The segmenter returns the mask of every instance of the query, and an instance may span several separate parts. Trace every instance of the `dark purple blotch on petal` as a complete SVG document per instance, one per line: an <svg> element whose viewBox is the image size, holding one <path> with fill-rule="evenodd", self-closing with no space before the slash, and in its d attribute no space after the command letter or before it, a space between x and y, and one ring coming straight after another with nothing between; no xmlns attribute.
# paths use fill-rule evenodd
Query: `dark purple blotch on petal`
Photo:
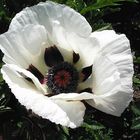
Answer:
<svg viewBox="0 0 140 140"><path fill-rule="evenodd" d="M80 58L80 56L77 52L76 54L73 50L73 62L74 64L78 62Z"/></svg>
<svg viewBox="0 0 140 140"><path fill-rule="evenodd" d="M43 81L44 77L42 73L34 66L32 64L28 66L30 67L27 69L27 70L31 72L35 77L37 77L41 84ZM31 79L27 77L26 79L29 81L31 81Z"/></svg>
<svg viewBox="0 0 140 140"><path fill-rule="evenodd" d="M83 68L80 75L82 75L82 82L83 82L88 79L88 78L92 73L92 65L84 68Z"/></svg>
<svg viewBox="0 0 140 140"><path fill-rule="evenodd" d="M45 61L46 65L50 67L55 66L55 65L60 63L64 61L64 59L62 55L56 46L54 46L56 45L52 46L48 48L46 48L44 56Z"/></svg>
<svg viewBox="0 0 140 140"><path fill-rule="evenodd" d="M23 73L22 72L18 72L18 74L19 74L23 77L28 81L32 83L33 83L32 79L28 77Z"/></svg>
<svg viewBox="0 0 140 140"><path fill-rule="evenodd" d="M79 93L85 92L92 93L92 89L90 88L86 88L84 89L79 91Z"/></svg>

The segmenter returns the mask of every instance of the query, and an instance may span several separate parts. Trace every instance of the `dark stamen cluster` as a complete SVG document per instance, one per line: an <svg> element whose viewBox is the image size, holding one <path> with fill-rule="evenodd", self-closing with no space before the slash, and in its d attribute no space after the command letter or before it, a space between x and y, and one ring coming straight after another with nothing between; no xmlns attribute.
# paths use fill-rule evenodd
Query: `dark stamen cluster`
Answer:
<svg viewBox="0 0 140 140"><path fill-rule="evenodd" d="M76 92L77 87L78 85L79 75L78 71L69 63L67 62L64 62L60 63L50 68L47 75L47 85L52 92L53 93L57 94L61 93L65 93Z"/></svg>

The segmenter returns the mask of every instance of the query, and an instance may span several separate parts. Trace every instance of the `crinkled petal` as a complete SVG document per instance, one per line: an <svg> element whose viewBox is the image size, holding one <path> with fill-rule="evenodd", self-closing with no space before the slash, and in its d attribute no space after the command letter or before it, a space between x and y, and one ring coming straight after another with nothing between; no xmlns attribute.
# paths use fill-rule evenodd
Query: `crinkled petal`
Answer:
<svg viewBox="0 0 140 140"><path fill-rule="evenodd" d="M97 56L99 57L96 57L95 61L93 65L94 65L93 70L93 80L92 82L93 86L93 90L94 94L98 95L109 94L110 94L112 90L115 90L117 92L121 85L120 73L118 72L117 68L109 59L104 56L100 55Z"/></svg>
<svg viewBox="0 0 140 140"><path fill-rule="evenodd" d="M128 105L132 99L133 94L132 85L133 68L132 59L129 42L125 35L118 35L113 31L103 31L101 32L96 32L92 34L92 37L94 37L99 40L100 44L100 52L96 58L93 64L93 84L94 100L89 100L88 103L94 107L102 111L116 116L120 116L121 114Z"/></svg>
<svg viewBox="0 0 140 140"><path fill-rule="evenodd" d="M130 89L132 85L132 77L134 72L133 71L133 61L131 52L130 48L130 44L129 41L124 34L119 34L121 35L116 34L115 32L111 30L106 30L108 31L96 32L91 35L93 36L100 41L100 50L102 54L107 56L107 58L115 64L120 74L121 82L124 86L128 86Z"/></svg>
<svg viewBox="0 0 140 140"><path fill-rule="evenodd" d="M37 68L44 74L45 74L45 68L44 55L45 47L43 46L46 41L47 43L47 35L46 31L44 27L40 25L27 25L20 30L13 31L9 31L6 33L0 36L0 49L3 51L4 55L3 61L6 63L11 64L15 64L22 67L27 69L31 64L35 66Z"/></svg>
<svg viewBox="0 0 140 140"><path fill-rule="evenodd" d="M57 100L52 101L57 104L67 115L70 121L70 123L68 125L69 127L74 128L78 127L83 123L83 119L85 112L85 107L83 103L79 101L73 101Z"/></svg>
<svg viewBox="0 0 140 140"><path fill-rule="evenodd" d="M73 33L73 32L77 35L83 37L88 37L90 34L92 29L84 17L69 7L59 4L52 2L48 1L44 3L43 2L38 4L38 5L31 7L29 7L25 9L16 15L13 19L10 25L10 30L13 30L21 28L26 25L31 24L37 24L42 25L45 27L49 37L49 39L53 46L54 45L59 46L59 49L63 56L64 56L66 62L67 61L72 62L72 57L73 51L72 47L69 43L69 34Z"/></svg>
<svg viewBox="0 0 140 140"><path fill-rule="evenodd" d="M77 127L82 123L85 110L85 106L80 102L68 102L57 100L54 101L49 99L48 97L41 94L40 95L40 91L39 91L21 77L21 75L14 70L13 67L9 67L9 65L4 65L1 71L3 75L4 80L5 79L12 91L15 96L19 101L22 105L26 106L27 109L32 109L32 111L43 118L48 119L57 124L62 124L60 125L67 126L73 128Z"/></svg>
<svg viewBox="0 0 140 140"><path fill-rule="evenodd" d="M28 24L39 24L45 26L45 27L50 34L54 28L52 26L54 22L55 23L61 24L59 25L63 27L69 32L74 32L81 36L88 36L91 32L92 29L84 17L69 7L64 5L59 4L49 1L45 2L42 2L37 5L34 6L29 8L26 8L15 16L12 21L10 25L10 29L13 30L20 28Z"/></svg>

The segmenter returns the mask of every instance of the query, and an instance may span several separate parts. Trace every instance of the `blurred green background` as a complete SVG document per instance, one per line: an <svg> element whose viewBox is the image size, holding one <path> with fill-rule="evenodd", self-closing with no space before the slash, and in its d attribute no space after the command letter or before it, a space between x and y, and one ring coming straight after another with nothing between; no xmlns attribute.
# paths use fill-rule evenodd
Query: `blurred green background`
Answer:
<svg viewBox="0 0 140 140"><path fill-rule="evenodd" d="M134 99L127 109L124 112L121 117L116 117L109 115L87 106L87 111L84 120L84 124L80 127L76 129L71 129L54 124L49 121L40 118L33 115L22 106L20 104L11 93L9 88L0 75L0 140L139 140L140 138L140 3L135 0L51 0L60 3L65 4L73 8L77 11L81 13L88 21L92 27L93 31L97 30L112 29L119 33L125 33L130 40L132 52L134 57L134 67L135 73L133 79L134 95ZM7 31L12 18L25 7L35 5L42 0L0 0L0 34L1 34ZM2 65L2 59L3 55L0 51L0 68Z"/></svg>

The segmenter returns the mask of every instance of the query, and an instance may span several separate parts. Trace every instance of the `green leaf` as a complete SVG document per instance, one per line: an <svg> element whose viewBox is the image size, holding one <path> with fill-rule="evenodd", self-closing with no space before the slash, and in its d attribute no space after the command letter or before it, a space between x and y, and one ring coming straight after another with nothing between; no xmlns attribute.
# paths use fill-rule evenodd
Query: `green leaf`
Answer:
<svg viewBox="0 0 140 140"><path fill-rule="evenodd" d="M135 76L134 75L133 80L134 84L140 84L140 79Z"/></svg>
<svg viewBox="0 0 140 140"><path fill-rule="evenodd" d="M21 128L23 124L23 122L18 122L17 125L20 129Z"/></svg>
<svg viewBox="0 0 140 140"><path fill-rule="evenodd" d="M82 127L93 130L100 130L105 128L103 125L97 122L94 122L94 124L90 125L84 122L82 126Z"/></svg>
<svg viewBox="0 0 140 140"><path fill-rule="evenodd" d="M4 105L5 105L6 99L4 94L2 93L0 96L0 107Z"/></svg>
<svg viewBox="0 0 140 140"><path fill-rule="evenodd" d="M64 126L62 126L62 128L65 134L69 136L69 128Z"/></svg>
<svg viewBox="0 0 140 140"><path fill-rule="evenodd" d="M132 124L131 129L138 130L140 129L140 116L138 117L136 117L136 118L132 120Z"/></svg>
<svg viewBox="0 0 140 140"><path fill-rule="evenodd" d="M99 9L109 6L116 6L121 4L117 2L125 2L123 1L128 2L138 2L135 0L97 0L95 4L94 2L92 5L86 7L79 12L82 14L84 14L90 11Z"/></svg>
<svg viewBox="0 0 140 140"><path fill-rule="evenodd" d="M136 115L140 116L140 109L138 109L138 106L137 108L134 104L132 107L131 105L131 108L135 115Z"/></svg>
<svg viewBox="0 0 140 140"><path fill-rule="evenodd" d="M66 0L51 0L51 1L64 4L68 1Z"/></svg>
<svg viewBox="0 0 140 140"><path fill-rule="evenodd" d="M140 63L140 57L136 57L138 58L134 57L134 63Z"/></svg>
<svg viewBox="0 0 140 140"><path fill-rule="evenodd" d="M11 111L11 108L10 107L0 106L0 113L7 112L7 111Z"/></svg>
<svg viewBox="0 0 140 140"><path fill-rule="evenodd" d="M85 4L83 0L67 0L66 5L67 5L78 11L81 11L84 7L85 9Z"/></svg>
<svg viewBox="0 0 140 140"><path fill-rule="evenodd" d="M94 31L100 31L112 29L112 25L108 23L103 23L105 24L99 24L94 26ZM96 27L96 28L95 29L95 27Z"/></svg>

